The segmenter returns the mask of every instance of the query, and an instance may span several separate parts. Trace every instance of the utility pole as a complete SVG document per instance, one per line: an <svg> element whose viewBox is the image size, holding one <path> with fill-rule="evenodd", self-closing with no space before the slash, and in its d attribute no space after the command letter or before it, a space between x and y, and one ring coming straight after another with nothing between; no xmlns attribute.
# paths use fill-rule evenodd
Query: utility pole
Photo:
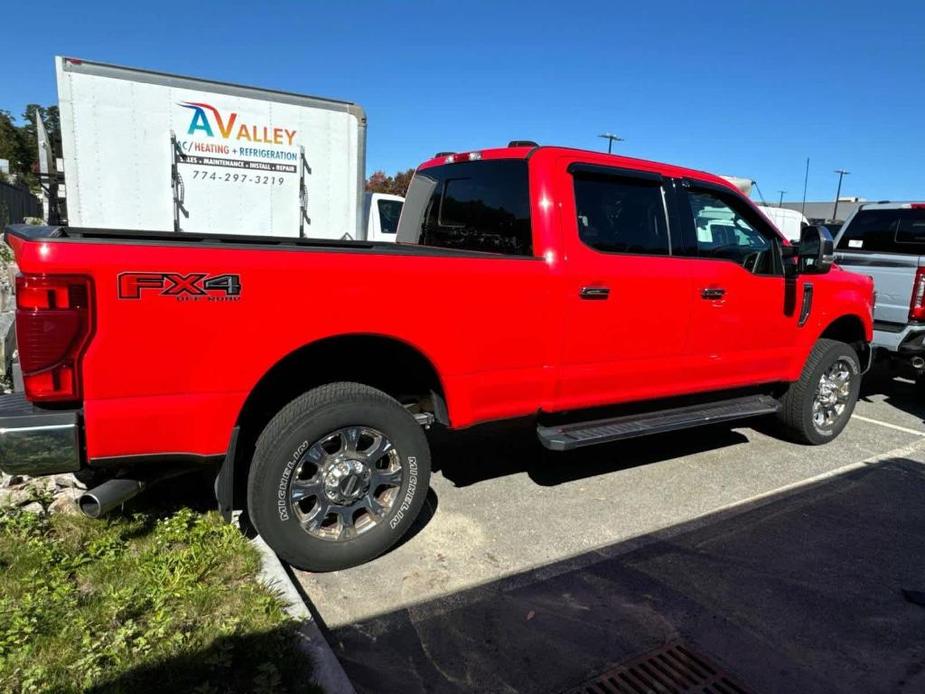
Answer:
<svg viewBox="0 0 925 694"><path fill-rule="evenodd" d="M839 177L833 212L832 221L837 221L837 212L839 200L843 177L850 174L850 172L846 170L842 169L838 169L833 172L839 174Z"/></svg>
<svg viewBox="0 0 925 694"><path fill-rule="evenodd" d="M788 191L784 190L779 190L779 195L780 193L779 200L779 208L782 208L782 203L783 195Z"/></svg>
<svg viewBox="0 0 925 694"><path fill-rule="evenodd" d="M806 194L807 192L808 178L810 162L810 158L807 156L805 174L804 179L804 183L803 196L801 208L801 214L805 215Z"/></svg>
<svg viewBox="0 0 925 694"><path fill-rule="evenodd" d="M608 132L609 133L600 134L599 137L603 138L608 140L608 154L612 154L612 146L614 141L620 142L625 140L623 138L618 136Z"/></svg>

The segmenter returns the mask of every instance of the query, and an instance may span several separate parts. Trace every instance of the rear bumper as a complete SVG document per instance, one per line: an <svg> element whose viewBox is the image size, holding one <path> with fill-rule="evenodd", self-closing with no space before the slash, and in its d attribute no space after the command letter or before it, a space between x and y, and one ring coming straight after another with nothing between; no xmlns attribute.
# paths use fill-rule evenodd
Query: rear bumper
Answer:
<svg viewBox="0 0 925 694"><path fill-rule="evenodd" d="M48 410L36 407L27 401L21 393L0 395L0 470L9 474L20 474L34 476L77 471L81 466L80 431L80 410Z"/></svg>
<svg viewBox="0 0 925 694"><path fill-rule="evenodd" d="M872 347L882 349L892 352L910 355L925 352L925 324L909 324L897 331L890 330L874 329Z"/></svg>

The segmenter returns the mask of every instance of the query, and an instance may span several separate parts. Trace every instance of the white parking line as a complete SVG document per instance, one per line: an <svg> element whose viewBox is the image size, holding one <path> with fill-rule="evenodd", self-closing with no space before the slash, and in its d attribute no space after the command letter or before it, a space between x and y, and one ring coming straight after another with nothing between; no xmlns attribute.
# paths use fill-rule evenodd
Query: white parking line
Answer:
<svg viewBox="0 0 925 694"><path fill-rule="evenodd" d="M889 428L903 432L920 436L925 436L925 431L921 431L870 418L856 414L853 414L851 418Z"/></svg>

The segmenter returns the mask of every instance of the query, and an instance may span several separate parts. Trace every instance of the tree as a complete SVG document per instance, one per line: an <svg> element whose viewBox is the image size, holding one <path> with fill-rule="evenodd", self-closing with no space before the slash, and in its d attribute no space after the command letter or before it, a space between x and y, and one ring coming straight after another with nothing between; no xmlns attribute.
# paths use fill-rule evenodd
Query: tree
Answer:
<svg viewBox="0 0 925 694"><path fill-rule="evenodd" d="M55 156L61 156L60 118L57 106L45 107L35 104L29 104L22 116L24 122L22 126L17 126L9 112L0 110L0 158L10 161L10 171L20 182L24 183L34 191L38 189L38 165L37 136L35 122L35 114L41 117L52 145Z"/></svg>
<svg viewBox="0 0 925 694"><path fill-rule="evenodd" d="M382 193L405 196L412 177L414 173L414 169L397 172L394 176L387 176L384 171L380 170L376 171L367 179L365 188L367 192Z"/></svg>
<svg viewBox="0 0 925 694"><path fill-rule="evenodd" d="M0 159L5 159L9 161L11 173L18 169L18 163L20 148L20 138L18 130L13 122L9 112L0 110Z"/></svg>

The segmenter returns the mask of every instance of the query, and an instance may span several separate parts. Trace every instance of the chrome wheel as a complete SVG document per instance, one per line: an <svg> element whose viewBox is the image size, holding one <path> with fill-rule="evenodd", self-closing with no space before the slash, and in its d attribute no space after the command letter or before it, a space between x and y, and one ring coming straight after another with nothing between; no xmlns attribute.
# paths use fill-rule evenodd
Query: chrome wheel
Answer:
<svg viewBox="0 0 925 694"><path fill-rule="evenodd" d="M817 385L813 403L812 416L814 425L821 430L831 429L845 413L849 405L851 393L852 366L845 358L839 358L823 373Z"/></svg>
<svg viewBox="0 0 925 694"><path fill-rule="evenodd" d="M400 456L390 440L380 431L367 427L356 426L343 428L326 435L309 447L296 465L288 490L290 505L303 530L314 537L331 541L347 541L374 528L387 517L397 499L403 476Z"/></svg>

